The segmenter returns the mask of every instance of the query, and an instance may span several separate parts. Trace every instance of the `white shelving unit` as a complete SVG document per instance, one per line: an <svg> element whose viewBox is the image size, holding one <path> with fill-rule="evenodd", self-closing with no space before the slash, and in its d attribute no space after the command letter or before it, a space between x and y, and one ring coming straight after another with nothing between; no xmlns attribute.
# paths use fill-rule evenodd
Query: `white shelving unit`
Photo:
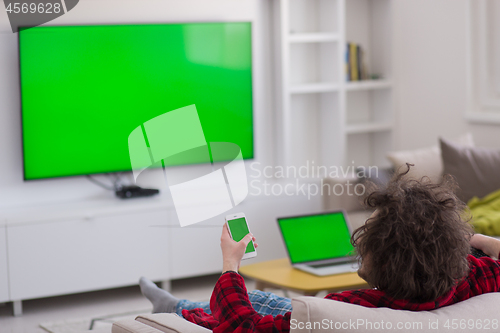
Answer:
<svg viewBox="0 0 500 333"><path fill-rule="evenodd" d="M387 80L362 80L364 81L359 81L347 82L346 85L346 91L365 90L369 90L382 89L391 88L392 86L392 82Z"/></svg>
<svg viewBox="0 0 500 333"><path fill-rule="evenodd" d="M386 153L392 149L394 124L392 56L392 0L280 0L275 2L275 23L278 37L276 62L278 69L279 115L278 119L279 163L284 166L301 166L311 164L328 166L387 166ZM381 79L350 82L346 82L345 67L346 42L352 42L362 46L369 73L381 75Z"/></svg>
<svg viewBox="0 0 500 333"><path fill-rule="evenodd" d="M339 91L339 85L334 83L310 83L308 84L300 84L292 85L290 88L290 93L293 94L317 93L328 92Z"/></svg>
<svg viewBox="0 0 500 333"><path fill-rule="evenodd" d="M288 39L290 43L310 43L325 42L329 42L338 41L339 37L339 35L335 33L295 33L297 34L292 34L288 36Z"/></svg>

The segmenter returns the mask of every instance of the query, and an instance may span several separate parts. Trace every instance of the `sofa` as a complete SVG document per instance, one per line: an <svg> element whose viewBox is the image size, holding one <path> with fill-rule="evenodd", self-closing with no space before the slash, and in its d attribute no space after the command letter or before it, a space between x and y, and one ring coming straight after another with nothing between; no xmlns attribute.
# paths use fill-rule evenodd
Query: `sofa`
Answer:
<svg viewBox="0 0 500 333"><path fill-rule="evenodd" d="M293 310L291 318L291 332L299 333L340 332L383 332L387 331L402 332L416 332L420 333L435 332L482 332L486 331L495 332L500 331L500 318L498 314L498 304L500 304L500 293L488 293L471 298L465 301L435 310L414 312L403 310L394 310L386 308L369 308L352 304L305 296L292 299ZM211 331L186 321L175 314L151 314L138 316L135 320L126 320L115 322L112 328L112 333L158 333L162 332L183 333L202 333Z"/></svg>

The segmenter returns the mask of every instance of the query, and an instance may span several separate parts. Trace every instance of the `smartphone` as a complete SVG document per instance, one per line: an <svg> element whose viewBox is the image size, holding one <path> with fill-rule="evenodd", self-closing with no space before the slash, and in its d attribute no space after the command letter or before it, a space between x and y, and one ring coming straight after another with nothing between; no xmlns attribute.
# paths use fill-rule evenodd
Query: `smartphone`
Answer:
<svg viewBox="0 0 500 333"><path fill-rule="evenodd" d="M244 213L234 213L236 214L226 215L226 223L228 227L232 239L238 242L246 236L250 231L246 218ZM252 241L248 244L245 253L242 259L254 258L257 254L257 252L252 239Z"/></svg>

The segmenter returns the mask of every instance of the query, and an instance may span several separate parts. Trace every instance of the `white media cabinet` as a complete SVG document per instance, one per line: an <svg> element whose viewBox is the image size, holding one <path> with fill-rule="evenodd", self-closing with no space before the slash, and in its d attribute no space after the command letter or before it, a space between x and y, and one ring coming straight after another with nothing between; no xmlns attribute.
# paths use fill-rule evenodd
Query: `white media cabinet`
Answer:
<svg viewBox="0 0 500 333"><path fill-rule="evenodd" d="M162 281L167 289L170 280L209 274L220 272L222 265L220 247L220 236L225 214L195 225L183 228L179 227L175 210L168 200L161 197L121 200L109 195L99 198L77 202L4 209L0 211L0 302L13 302L15 315L22 315L22 300L136 285L141 275L156 281ZM321 211L321 197L283 196L279 197L265 196L258 197L249 195L245 201L227 213L242 211L246 214L252 231L260 244L257 258L249 260L248 263L280 258L286 255L276 222L276 217Z"/></svg>

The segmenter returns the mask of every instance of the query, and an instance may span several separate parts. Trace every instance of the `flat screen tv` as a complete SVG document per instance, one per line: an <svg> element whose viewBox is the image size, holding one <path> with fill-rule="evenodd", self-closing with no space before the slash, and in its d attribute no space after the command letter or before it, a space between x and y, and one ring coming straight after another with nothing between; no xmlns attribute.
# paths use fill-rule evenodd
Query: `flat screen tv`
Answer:
<svg viewBox="0 0 500 333"><path fill-rule="evenodd" d="M127 171L131 170L127 139L131 132L145 122L168 111L195 104L207 142L231 142L240 146L244 160L253 158L252 47L251 22L232 22L228 23L199 23L130 25L46 26L19 31L20 77L24 166L24 179L28 180Z"/></svg>

